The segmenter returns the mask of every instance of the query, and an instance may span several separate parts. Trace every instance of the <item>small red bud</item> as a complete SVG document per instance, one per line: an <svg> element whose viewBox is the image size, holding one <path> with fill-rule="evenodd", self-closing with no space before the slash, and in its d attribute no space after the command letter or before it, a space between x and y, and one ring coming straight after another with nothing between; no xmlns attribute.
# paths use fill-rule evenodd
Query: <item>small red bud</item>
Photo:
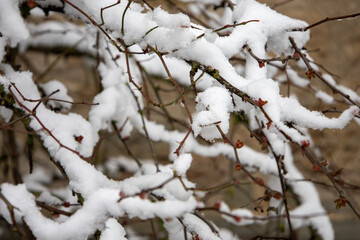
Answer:
<svg viewBox="0 0 360 240"><path fill-rule="evenodd" d="M279 200L283 197L282 196L281 194L277 192L277 193L274 194L274 198L278 200Z"/></svg>
<svg viewBox="0 0 360 240"><path fill-rule="evenodd" d="M125 198L126 196L126 194L122 191L121 190L119 194L121 198Z"/></svg>
<svg viewBox="0 0 360 240"><path fill-rule="evenodd" d="M301 143L301 147L304 148L308 147L310 145L310 141L308 140L303 140L299 143Z"/></svg>
<svg viewBox="0 0 360 240"><path fill-rule="evenodd" d="M31 9L35 8L37 5L37 3L33 0L28 0L26 4L27 4L27 6Z"/></svg>
<svg viewBox="0 0 360 240"><path fill-rule="evenodd" d="M81 134L80 136L76 136L74 137L75 141L78 141L76 142L81 143L83 139L83 137Z"/></svg>
<svg viewBox="0 0 360 240"><path fill-rule="evenodd" d="M240 222L241 221L241 217L239 216L234 216L234 218L236 222Z"/></svg>
<svg viewBox="0 0 360 240"><path fill-rule="evenodd" d="M237 163L235 166L235 170L238 171L240 171L242 169L241 164Z"/></svg>
<svg viewBox="0 0 360 240"><path fill-rule="evenodd" d="M313 164L313 171L317 172L320 171L320 167L319 166L315 164L314 166Z"/></svg>
<svg viewBox="0 0 360 240"><path fill-rule="evenodd" d="M256 177L256 183L261 186L265 185L264 184L264 182L262 178L258 177Z"/></svg>
<svg viewBox="0 0 360 240"><path fill-rule="evenodd" d="M219 202L215 203L215 206L214 206L216 210L220 210L221 206L221 202Z"/></svg>
<svg viewBox="0 0 360 240"><path fill-rule="evenodd" d="M66 207L70 207L70 203L68 202L64 202L63 206Z"/></svg>
<svg viewBox="0 0 360 240"><path fill-rule="evenodd" d="M202 240L202 237L201 239L197 233L194 237L193 235L193 240Z"/></svg>
<svg viewBox="0 0 360 240"><path fill-rule="evenodd" d="M244 143L239 140L238 139L235 145L235 147L239 149L243 147L244 145Z"/></svg>
<svg viewBox="0 0 360 240"><path fill-rule="evenodd" d="M314 70L310 70L305 73L308 79L315 78L315 71Z"/></svg>
<svg viewBox="0 0 360 240"><path fill-rule="evenodd" d="M145 192L141 192L143 193L139 193L141 194L139 195L141 199L143 199L147 198L147 194Z"/></svg>
<svg viewBox="0 0 360 240"><path fill-rule="evenodd" d="M334 201L336 204L336 208L338 209L342 207L346 207L347 199L341 196L341 197Z"/></svg>
<svg viewBox="0 0 360 240"><path fill-rule="evenodd" d="M341 174L343 170L343 168L341 168L339 169L332 172L331 171L331 175L335 177Z"/></svg>
<svg viewBox="0 0 360 240"><path fill-rule="evenodd" d="M266 65L265 64L264 62L259 62L259 67L262 68Z"/></svg>
<svg viewBox="0 0 360 240"><path fill-rule="evenodd" d="M263 101L260 97L256 102L258 107L261 107L268 103L268 101Z"/></svg>
<svg viewBox="0 0 360 240"><path fill-rule="evenodd" d="M325 166L324 167L328 166L328 162L325 158L325 160L321 162L321 165Z"/></svg>
<svg viewBox="0 0 360 240"><path fill-rule="evenodd" d="M345 182L342 178L340 178L336 181L338 182L340 186L343 186Z"/></svg>

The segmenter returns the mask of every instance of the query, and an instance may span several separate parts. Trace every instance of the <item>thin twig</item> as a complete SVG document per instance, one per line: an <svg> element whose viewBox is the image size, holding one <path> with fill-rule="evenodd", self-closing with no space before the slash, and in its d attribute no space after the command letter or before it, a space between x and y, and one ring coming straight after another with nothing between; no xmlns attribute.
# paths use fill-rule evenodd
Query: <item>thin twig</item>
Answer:
<svg viewBox="0 0 360 240"><path fill-rule="evenodd" d="M353 13L355 14L345 15L346 16L330 17L332 18L327 17L306 27L302 28L295 28L289 31L307 31L309 29L329 21L339 20L353 18L360 16L360 13Z"/></svg>
<svg viewBox="0 0 360 240"><path fill-rule="evenodd" d="M308 72L305 74L310 77L313 75L317 76L320 80L328 86L334 93L338 93L344 97L347 100L354 105L360 108L360 104L359 106L354 100L352 100L350 96L334 86L320 75L318 72L313 69L309 61L299 48L298 49L297 45L292 37L289 37L289 39L296 52L300 55L301 58L304 62L308 69Z"/></svg>
<svg viewBox="0 0 360 240"><path fill-rule="evenodd" d="M18 208L14 207L3 194L0 188L0 198L5 204L6 205L9 212L13 227L15 228L19 235L20 235L21 239L25 240L26 238L24 234L21 230L16 221L15 216L14 209L17 209L18 211Z"/></svg>

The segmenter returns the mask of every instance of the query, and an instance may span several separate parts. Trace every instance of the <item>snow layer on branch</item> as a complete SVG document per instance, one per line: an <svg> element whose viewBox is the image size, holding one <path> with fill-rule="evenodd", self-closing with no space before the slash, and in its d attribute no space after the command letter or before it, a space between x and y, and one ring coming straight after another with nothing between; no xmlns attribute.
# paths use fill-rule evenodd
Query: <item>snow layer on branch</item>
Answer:
<svg viewBox="0 0 360 240"><path fill-rule="evenodd" d="M157 216L165 219L179 217L194 210L197 204L192 192L184 189L177 178L151 193L166 199L165 201L153 202L138 195L145 190L157 187L173 177L173 170L184 176L190 166L192 158L189 152L197 153L203 156L216 156L223 154L235 161L234 150L230 145L216 144L209 146L200 145L193 136L189 136L182 149L183 153L176 159L173 165L161 166L158 174L154 165L144 164L141 168L132 165L127 168L135 173L134 177L118 182L109 179L94 167L80 158L91 156L93 147L99 139L98 130L109 129L114 121L118 129L129 117L129 121L121 133L122 137L130 134L133 125L142 134L144 125L138 112L142 110L141 96L128 81L125 59L112 45L108 46L108 52L104 50L105 42L101 36L99 53L104 62L99 67L104 89L94 100L101 105L93 107L89 115L89 121L76 114L62 115L50 111L41 104L37 110L37 116L57 139L75 152L60 146L58 142L46 132L36 119L32 118L30 126L39 133L52 158L61 165L69 178L71 190L81 194L85 198L84 206L61 224L45 218L41 215L34 202L34 197L26 191L24 185L14 186L3 184L2 191L20 211L16 213L18 219L21 213L38 239L58 238L67 239L83 239L93 233L94 229L105 229L102 238L106 237L116 231L120 238L124 238L124 230L111 217L121 217L125 215L145 219ZM300 48L308 39L309 33L288 33L288 29L306 26L304 22L288 18L252 0L239 0L232 17L237 23L257 19L261 21L236 27L229 37L219 38L213 43L211 37L195 38L204 31L191 29L189 18L182 14L172 15L158 8L153 11L145 12L142 5L132 2L124 15L128 2L124 1L104 11L104 28L114 38L121 38L128 44L136 43L144 50L149 44L163 52L172 52L166 61L173 72L177 70L176 77L186 86L190 80L185 78L190 70L183 60L195 60L202 64L219 70L219 74L234 86L247 93L256 100L261 99L269 101L264 107L274 122L267 134L269 141L277 142L273 145L277 153L286 154L287 149L282 140L275 134L278 129L285 131L298 142L304 139L297 132L287 127L283 122L290 121L302 127L323 128L342 128L360 111L354 107L349 108L338 119L329 119L316 112L312 112L304 108L295 99L281 98L277 84L267 77L266 67L260 70L257 62L247 53L246 76L250 82L237 74L233 66L228 62L228 57L238 53L246 43L258 57L265 57L265 45L279 55L292 53L291 46L287 38L292 35ZM210 140L221 136L213 124L220 121L219 125L225 134L229 130L229 113L233 111L230 93L225 89L217 85L208 77L209 82L204 85L205 91L198 95L198 103L193 126L194 133ZM61 46L65 47L74 46L79 50L94 54L95 30L76 26L49 22L44 24L28 26L34 36L22 46ZM273 158L245 146L237 151L240 161L244 166L259 170L267 174L277 175L276 163ZM5 72L5 77L0 76L0 83L7 88L12 80L26 98L39 99L40 95L28 72ZM167 131L164 126L144 120L151 140L169 142L171 150L175 150L185 134L177 131ZM183 221L190 231L198 232L203 239L219 239L208 226L194 215L186 214ZM100 23L100 9L118 2L115 0L93 1L81 0L71 1ZM295 192L303 197L301 206L293 211L301 213L308 212L321 205L312 188L304 185ZM311 224L324 236L331 240L332 229L326 217L298 221L296 227ZM252 213L244 208L231 211L227 208L223 210L244 218L240 221L236 218L228 218L235 224L246 224L246 218L251 218ZM134 61L130 60L130 66L134 82L141 83L140 76ZM88 20L76 10L66 4L65 12L74 17ZM246 105L246 112L255 114L260 120L266 120L259 110L250 110ZM6 206L0 201L0 212L10 222ZM37 188L43 191L40 199L57 202L43 189ZM34 188L38 182L35 175L28 178L27 184ZM19 95L15 94L20 101L31 110L37 103L24 102ZM296 176L295 166L289 164L289 178ZM44 1L45 6L53 4L63 4L59 1ZM184 178L184 184L190 188L195 185ZM119 54L120 58L116 60L108 53ZM127 161L117 161L114 166L124 165ZM3 49L5 40L0 40L0 53ZM140 100L139 110L133 94ZM152 73L160 73L159 67L154 68ZM126 196L119 203L120 192ZM152 62L146 68L161 64ZM75 141L78 136L84 137L82 141ZM17 41L23 40L19 37L12 37ZM297 81L299 85L307 85L303 82ZM174 224L176 228L182 230L181 226ZM323 227L329 234L321 232ZM312 195L308 198L304 197L307 193ZM165 223L165 227L170 229L169 224ZM125 22L121 22L123 13ZM345 89L346 93L353 94Z"/></svg>
<svg viewBox="0 0 360 240"><path fill-rule="evenodd" d="M340 85L338 85L331 75L325 73L324 75L323 73L323 78L328 81L331 85L341 91L345 94L349 96L350 98L351 99L356 102L360 102L360 96L354 91L344 86Z"/></svg>
<svg viewBox="0 0 360 240"><path fill-rule="evenodd" d="M105 212L116 210L111 207L118 198L118 193L114 191L112 193L108 191L98 192L97 196L93 196L88 202L86 202L83 208L79 210L65 222L60 224L53 221L43 216L40 211L36 206L34 196L26 190L25 185L19 185L15 186L8 184L2 184L1 186L2 192L8 199L18 210L16 213L17 217L22 216L29 226L37 239L85 239L96 229L101 228L107 217Z"/></svg>
<svg viewBox="0 0 360 240"><path fill-rule="evenodd" d="M146 199L142 199L139 197L130 197L122 199L118 202L120 197L119 190L103 188L93 192L93 194L89 195L82 208L80 209L65 221L61 223L57 223L43 216L40 211L36 206L34 196L27 191L24 184L15 186L6 183L1 185L2 192L7 198L18 210L16 214L17 219L22 216L28 224L35 236L39 239L84 239L88 236L93 233L95 229L103 229L104 225L110 214L116 217L120 217L126 215L130 217L138 217L142 219L152 218L156 216L164 218L171 218L180 216L187 212L193 211L196 205L196 199L191 197L186 201L170 200L153 203ZM7 209L1 200L0 205L0 213L6 217ZM8 216L6 219L11 222Z"/></svg>
<svg viewBox="0 0 360 240"><path fill-rule="evenodd" d="M186 227L188 231L192 232L200 237L200 239L217 240L221 240L221 238L211 230L209 226L201 219L193 214L187 213L184 217L183 222Z"/></svg>
<svg viewBox="0 0 360 240"><path fill-rule="evenodd" d="M88 53L95 55L95 50L94 46L95 38L96 33L93 28L76 25L77 24L59 22L55 21L46 21L38 24L28 23L27 26L30 32L30 37L21 43L20 48L20 52L24 52L27 48L31 47L38 48L60 48L62 47L67 48L76 49L81 52Z"/></svg>
<svg viewBox="0 0 360 240"><path fill-rule="evenodd" d="M309 40L309 32L297 32L291 33L286 31L294 28L303 27L307 25L305 22L299 20L295 20L276 12L265 5L259 3L254 0L238 0L234 10L232 20L237 23L252 20L259 20L259 22L249 23L243 26L239 26L235 28L229 37L219 38L216 43L223 51L227 57L231 57L240 51L243 46L247 44L251 48L253 49L254 44L262 43L264 48L267 43L268 50L280 55L283 53L287 54L291 53L291 45L288 39L290 35L294 38L298 46L301 47Z"/></svg>
<svg viewBox="0 0 360 240"><path fill-rule="evenodd" d="M232 104L231 97L229 93L225 88L219 87L212 87L207 89L203 92L198 94L196 99L197 103L196 108L198 113L194 117L192 127L195 136L200 135L207 140L212 140L215 138L221 138L221 135L216 126L218 125L225 134L228 132L229 128L230 108L231 110Z"/></svg>
<svg viewBox="0 0 360 240"><path fill-rule="evenodd" d="M169 70L178 83L182 85L187 86L191 84L189 76L189 73L191 69L190 65L184 61L173 57L168 57L164 56L163 58ZM157 56L153 55L143 55L145 56L139 55L141 56L135 56L142 66L146 69L149 74L157 76L161 76L167 78L168 76L160 60ZM213 79L207 74L202 76L202 78L196 82L196 88L199 90L204 90L212 85ZM199 70L194 77L194 81L200 76L201 72Z"/></svg>
<svg viewBox="0 0 360 240"><path fill-rule="evenodd" d="M40 84L40 86L44 92L45 96L48 96L55 91L59 91L51 96L51 98L54 98L59 100L68 101L66 102L58 101L54 100L50 100L46 103L53 109L58 108L65 111L65 112L69 111L72 105L68 102L72 102L73 100L67 93L67 89L63 84L63 83L57 80L53 80L44 84Z"/></svg>
<svg viewBox="0 0 360 240"><path fill-rule="evenodd" d="M0 38L0 59L2 60L5 54L5 49L7 41L7 38L3 36L1 37Z"/></svg>
<svg viewBox="0 0 360 240"><path fill-rule="evenodd" d="M258 101L262 100L267 102L263 107L269 115L274 122L276 122L280 120L280 114L279 103L282 99L279 93L280 92L278 83L275 82L271 79L261 79L257 80L254 80L250 82L244 87L244 91L250 95L248 96L250 96Z"/></svg>
<svg viewBox="0 0 360 240"><path fill-rule="evenodd" d="M153 20L157 22L159 27L177 28L180 27L189 27L190 25L190 21L189 17L183 14L170 14L159 7L153 11Z"/></svg>
<svg viewBox="0 0 360 240"><path fill-rule="evenodd" d="M192 157L191 154L182 154L174 161L173 168L179 176L181 176L185 175L187 171L190 167L192 161Z"/></svg>
<svg viewBox="0 0 360 240"><path fill-rule="evenodd" d="M306 218L291 218L291 221L295 229L305 226L311 225L323 239L334 239L334 231L329 218L326 212L321 203L319 195L313 183L306 181L296 181L296 179L304 179L303 175L299 171L294 164L290 146L287 143L285 149L285 158L284 160L285 166L288 172L286 176L287 181L292 187L294 193L298 195L301 203L298 207L291 211L290 216L304 216L319 213L320 215L316 217Z"/></svg>
<svg viewBox="0 0 360 240"><path fill-rule="evenodd" d="M0 10L0 32L9 39L11 47L15 47L19 42L29 37L29 33L20 14L19 7L19 0L2 0ZM1 50L1 43L0 48Z"/></svg>
<svg viewBox="0 0 360 240"><path fill-rule="evenodd" d="M100 130L105 129L111 130L111 124L113 120L119 128L124 124L127 118L137 118L139 117L136 103L127 83L128 76L123 71L121 68L116 68L101 64L99 69L102 79L102 84L105 89L94 98L94 102L99 103L99 105L93 106L89 114L89 120L93 128L94 133L96 133ZM120 133L122 137L129 136L133 126L127 122L123 129ZM135 94L139 95L138 90Z"/></svg>
<svg viewBox="0 0 360 240"><path fill-rule="evenodd" d="M1 119L2 117L5 122L9 122L12 116L13 116L13 112L12 110L7 108L3 106L0 106L0 113Z"/></svg>
<svg viewBox="0 0 360 240"><path fill-rule="evenodd" d="M196 61L205 66L208 66L218 70L220 75L235 87L241 88L245 83L246 85L246 80L242 77L236 73L235 69L224 55L221 49L214 44L209 42L204 38L200 38L190 44L185 48L179 50L173 53L172 52L172 56L182 59L187 60L192 60Z"/></svg>
<svg viewBox="0 0 360 240"><path fill-rule="evenodd" d="M105 230L101 232L100 240L111 240L115 239L120 240L126 240L127 238L125 237L126 233L124 228L120 225L116 219L112 218L110 219L108 219L105 224Z"/></svg>
<svg viewBox="0 0 360 240"><path fill-rule="evenodd" d="M229 216L225 214L220 215L227 221L235 225L242 226L252 224L255 222L252 218L254 217L253 213L249 210L244 208L242 208L230 210L229 206L224 202L219 202L220 208L218 209L222 212L228 213L233 215L234 216Z"/></svg>
<svg viewBox="0 0 360 240"><path fill-rule="evenodd" d="M291 82L295 85L303 88L309 85L310 83L310 81L299 76L297 72L293 70L290 66L287 66L287 73ZM287 80L286 75L281 75L280 77L279 75L279 80L285 81Z"/></svg>
<svg viewBox="0 0 360 240"><path fill-rule="evenodd" d="M352 106L346 110L337 118L330 118L332 119L326 117L320 112L315 111L311 111L301 106L297 100L290 98L283 98L280 104L281 108L282 121L286 121L293 122L298 125L302 127L317 129L321 130L325 128L338 129L342 129L353 119L356 114L359 114L359 108L356 106Z"/></svg>
<svg viewBox="0 0 360 240"><path fill-rule="evenodd" d="M318 90L315 95L317 98L328 104L330 104L334 102L334 98L325 92L320 90Z"/></svg>

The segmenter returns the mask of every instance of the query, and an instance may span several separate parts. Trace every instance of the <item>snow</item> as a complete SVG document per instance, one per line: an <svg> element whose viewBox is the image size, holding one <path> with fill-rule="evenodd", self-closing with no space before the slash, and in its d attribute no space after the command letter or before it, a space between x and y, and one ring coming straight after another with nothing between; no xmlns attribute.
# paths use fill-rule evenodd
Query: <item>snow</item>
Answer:
<svg viewBox="0 0 360 240"><path fill-rule="evenodd" d="M3 58L5 54L5 48L7 40L5 37L0 37L0 59L4 59Z"/></svg>
<svg viewBox="0 0 360 240"><path fill-rule="evenodd" d="M199 235L200 239L219 240L221 239L218 235L213 232L212 231L208 225L198 217L192 214L187 213L184 217L183 223L190 232L193 232Z"/></svg>
<svg viewBox="0 0 360 240"><path fill-rule="evenodd" d="M19 4L19 0L4 0L1 2L0 15L0 32L7 38L10 43L10 47L15 47L20 42L28 38L29 36L29 32L25 25L25 24L20 14L19 7L18 9ZM0 50L2 45L0 41ZM0 56L2 60L2 53L0 55ZM13 27L16 26L16 28ZM0 52L1 53L1 49Z"/></svg>
<svg viewBox="0 0 360 240"><path fill-rule="evenodd" d="M272 122L263 131L274 152L283 157L288 172L285 176L287 182L299 197L300 203L291 212L294 229L310 225L325 239L333 239L334 233L328 215L311 218L298 218L294 216L325 212L313 183L294 181L303 177L294 164L290 147L284 133L299 145L306 141L313 145L307 129L342 129L353 119L358 122L359 108L351 105L338 118L328 118L320 112L312 111L302 106L296 98L280 96L279 82L287 81L287 75L277 76L277 69L266 64L263 68L249 53L248 47L258 58L268 58L267 52L272 52L279 56L293 55L293 49L288 37L293 37L299 48L303 47L310 38L309 32L290 32L291 29L307 26L305 22L287 17L254 0L236 0L234 11L227 7L221 17L208 23L215 29L207 29L191 22L189 17L183 14L171 14L157 6L153 11L135 2L122 1L104 11L104 25L95 26L72 6L65 4L64 11L67 16L89 22L87 26L51 20L40 23L24 23L18 8L19 1L4 0L0 9L0 60L5 55L5 47L19 46L21 53L32 47L55 48L71 48L93 58L97 55L101 60L98 69L103 90L94 97L93 102L98 104L91 107L87 119L75 113L64 114L55 112L40 103L36 110L36 117L31 116L29 127L36 132L53 161L61 166L69 181L69 186L63 189L50 191L48 187L56 173L46 171L37 166L33 173L24 177L24 184L14 185L6 183L1 184L1 191L14 206L17 220L24 218L37 239L85 239L98 230L102 230L100 239L126 239L131 231L123 228L116 219L122 217L148 219L159 217L163 220L170 239L182 238L186 227L188 239L193 233L204 239L238 239L235 235L224 229L217 230L220 236L198 217L193 214L195 208L204 205L199 194L184 188L182 184L191 189L197 185L186 178L193 160L193 154L208 157L223 155L235 162L236 158L233 147L222 142L207 145L199 142L198 136L210 142L222 138L218 126L224 134L230 134L230 114L243 111L248 117L250 129L255 130L262 123ZM130 51L141 52L151 46L159 51L174 79L182 86L190 85L188 61L196 61L205 69L213 70L233 87L245 93L254 101L268 101L262 108L254 106L235 95L206 73L197 83L196 109L192 113L192 130L183 145L178 156L174 153L187 133L176 130L168 130L165 125L141 118L140 113L144 107L144 98L130 81L125 56L102 33L97 41L96 34L100 27L114 40L119 39L119 47L124 51L126 44ZM87 161L94 153L94 149L100 138L99 131L113 131L113 124L118 129L123 127L119 133L122 138L130 136L135 131L145 136L145 126L150 140L169 144L168 164L160 164L158 172L152 159L140 159L141 167L132 159L122 156L109 158L104 166L95 166ZM25 98L35 100L41 99L39 86L46 96L59 89L51 98L72 102L65 85L56 80L41 84L35 84L31 71L16 71L8 64L0 63L0 82L6 93L12 92L18 101L14 106L26 114L32 111L39 101L25 101L11 84L14 83ZM280 192L277 167L274 157L270 154L254 150L248 146L236 149L240 163L250 171L259 171L270 176L269 185ZM134 81L139 87L143 85L139 64L145 69L147 74L168 78L167 74L157 54L150 53L130 56L129 67ZM66 209L75 212L69 217L63 216L57 220L44 217L36 205L32 192L40 193L36 200L52 205L61 205L64 201L75 202L77 198L71 194L77 192L84 200L83 206ZM232 209L223 201L220 210L235 216L221 215L225 220L237 226L242 226L257 223L252 212L246 208ZM97 23L101 23L100 9L118 2L115 0L71 0L74 4L91 16ZM354 91L339 84L328 74L323 74L324 79L350 97L354 102L360 102L360 96ZM310 81L301 77L288 64L286 69L290 82L301 88L309 87ZM213 31L221 24L241 23L250 20L260 20L224 30L229 36L221 37ZM328 104L334 103L334 97L314 87L316 97ZM218 0L203 0L191 4L193 12L205 10L201 3L221 4ZM69 112L72 104L52 100L46 104L52 108L61 108ZM118 181L111 179L111 174L116 174L120 168L132 174L131 177ZM39 6L63 6L62 0L35 0ZM11 109L0 107L0 115L7 123L14 113ZM242 56L245 60L245 65L234 65L228 61L231 56ZM11 224L9 213L4 203L0 200L0 214ZM271 205L280 206L281 202L271 199ZM299 68L306 68L303 61L297 61ZM31 12L40 17L39 8ZM198 70L195 79L203 72ZM182 219L184 226L177 220ZM288 122L296 128L290 128Z"/></svg>
<svg viewBox="0 0 360 240"><path fill-rule="evenodd" d="M123 227L118 223L116 219L112 218L108 220L107 220L105 224L106 227L104 231L101 233L100 240L110 240L115 239L122 240L126 240L127 238L125 237L126 233Z"/></svg>
<svg viewBox="0 0 360 240"><path fill-rule="evenodd" d="M253 213L249 210L244 208L245 209L236 209L230 210L229 206L224 202L219 202L220 208L218 209L222 212L228 213L233 215L234 217L223 214L221 216L227 221L235 225L242 226L248 225L253 223L255 222L252 218L254 217ZM235 217L238 217L237 220Z"/></svg>
<svg viewBox="0 0 360 240"><path fill-rule="evenodd" d="M185 174L190 167L192 161L192 157L191 154L182 154L174 161L173 168L177 175L182 176Z"/></svg>
<svg viewBox="0 0 360 240"><path fill-rule="evenodd" d="M9 122L12 116L13 116L13 112L12 110L5 107L4 106L0 106L0 115L3 119L5 122Z"/></svg>
<svg viewBox="0 0 360 240"><path fill-rule="evenodd" d="M65 112L69 111L71 107L71 103L67 103L69 102L73 102L73 100L67 93L67 89L60 81L56 80L52 80L44 84L40 84L40 86L46 96L48 96L54 92L55 91L59 91L51 96L51 98L67 101L67 102L58 101L54 100L49 100L47 103L48 107L49 106L53 109L57 108L64 109Z"/></svg>
<svg viewBox="0 0 360 240"><path fill-rule="evenodd" d="M309 38L309 33L290 33L286 31L293 28L306 26L305 22L299 20L295 20L276 12L265 5L259 3L254 0L238 0L235 7L232 18L233 22L239 23L251 20L259 20L259 22L251 23L241 26L236 27L230 35L229 37L219 39L216 43L219 47L221 47L229 58L241 50L241 49L246 43L252 49L256 51L264 51L266 42L270 52L271 50L278 55L285 53L289 54L292 51L291 46L288 40L289 36L294 37L297 44L300 46L304 45ZM258 49L258 44L262 44L263 48ZM259 58L264 57L260 55Z"/></svg>
<svg viewBox="0 0 360 240"><path fill-rule="evenodd" d="M328 104L330 104L334 102L334 98L325 92L320 90L318 90L315 95L318 98L324 102Z"/></svg>
<svg viewBox="0 0 360 240"><path fill-rule="evenodd" d="M325 74L327 73L323 74L323 78L331 84L329 85L331 85L339 90L350 97L353 101L360 102L360 96L354 91L342 85L337 84L336 82L330 74Z"/></svg>
<svg viewBox="0 0 360 240"><path fill-rule="evenodd" d="M194 117L192 127L195 136L200 134L204 139L208 140L212 140L215 138L221 138L221 135L217 128L218 125L225 134L229 131L229 125L230 111L232 104L231 97L229 93L226 89L219 87L212 87L207 89L203 92L199 93L195 101L197 102L197 113ZM213 97L216 96L216 98Z"/></svg>

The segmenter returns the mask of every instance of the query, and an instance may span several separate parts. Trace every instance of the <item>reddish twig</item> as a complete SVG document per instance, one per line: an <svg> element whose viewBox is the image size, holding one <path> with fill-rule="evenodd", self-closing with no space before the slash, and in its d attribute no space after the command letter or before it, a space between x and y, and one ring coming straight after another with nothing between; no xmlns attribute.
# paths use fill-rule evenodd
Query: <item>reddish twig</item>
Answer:
<svg viewBox="0 0 360 240"><path fill-rule="evenodd" d="M327 17L321 20L306 27L302 28L295 28L290 31L307 31L309 29L329 21L339 20L353 18L360 16L360 13L353 13L355 14L345 15L346 16L330 17L332 18Z"/></svg>
<svg viewBox="0 0 360 240"><path fill-rule="evenodd" d="M13 227L15 228L19 235L20 235L21 239L25 240L26 238L24 234L21 230L16 221L15 216L14 209L15 209L19 210L11 204L6 197L2 194L1 189L0 190L0 198L5 204L6 205L9 212Z"/></svg>
<svg viewBox="0 0 360 240"><path fill-rule="evenodd" d="M14 86L19 95L23 97L23 96L20 91L16 88L14 83L10 83L13 84L9 86L8 89L14 99L19 106L24 109L32 116L33 116L40 125L44 131L52 137L59 145L59 146L68 150L79 156L81 158L85 160L87 159L81 155L79 152L72 149L61 143L52 133L49 129L45 127L45 126L39 118L37 117L36 112L37 107L40 105L41 101L31 110L22 103L19 100L11 89L12 86ZM26 101L25 99L22 100Z"/></svg>
<svg viewBox="0 0 360 240"><path fill-rule="evenodd" d="M289 39L296 52L300 55L301 58L304 62L308 69L308 72L305 74L310 78L314 75L316 76L331 89L334 93L338 93L344 97L347 100L354 105L360 108L360 106L353 100L351 98L348 94L346 94L339 89L334 86L321 76L318 72L313 69L309 61L299 48L298 49L297 45L292 37L289 37Z"/></svg>
<svg viewBox="0 0 360 240"><path fill-rule="evenodd" d="M174 153L178 156L180 155L180 151L186 140L192 131L192 128L191 125L187 133L184 138L180 143L178 147L175 151Z"/></svg>

